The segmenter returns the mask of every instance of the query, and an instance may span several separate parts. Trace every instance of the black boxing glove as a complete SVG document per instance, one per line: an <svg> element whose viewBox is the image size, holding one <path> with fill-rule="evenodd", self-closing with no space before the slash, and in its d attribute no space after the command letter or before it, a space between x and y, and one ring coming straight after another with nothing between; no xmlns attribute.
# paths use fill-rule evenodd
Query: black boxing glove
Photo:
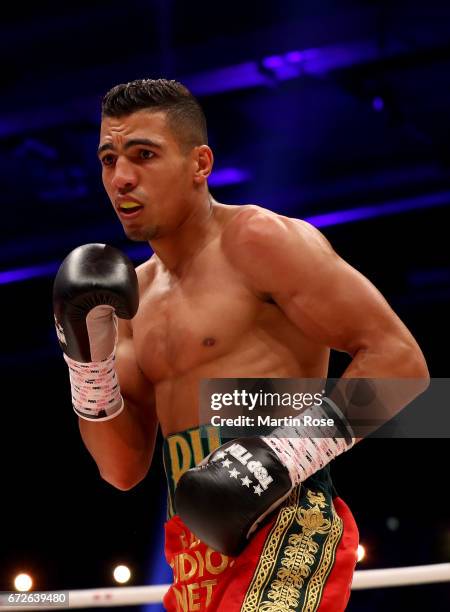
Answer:
<svg viewBox="0 0 450 612"><path fill-rule="evenodd" d="M73 406L76 413L84 419L99 421L106 420L118 415L124 407L114 365L117 336L117 317L130 320L137 312L139 298L137 277L132 263L124 253L110 246L102 244L86 244L75 249L64 259L55 278L53 290L53 301L56 329L59 342L69 367Z"/></svg>
<svg viewBox="0 0 450 612"><path fill-rule="evenodd" d="M246 544L249 537L257 528L260 522L287 497L292 489L292 484L288 469L280 461L275 453L258 437L251 437L228 442L209 455L206 461L184 473L178 482L175 492L175 505L176 511L184 522L197 537L213 549L231 556L239 554Z"/></svg>
<svg viewBox="0 0 450 612"><path fill-rule="evenodd" d="M305 423L308 417L318 419L321 425L310 426L278 427L267 437L256 437L240 438L225 444L211 454L198 466L187 471L181 476L175 491L175 508L181 519L198 538L215 550L231 556L239 554L245 546L249 537L268 514L277 508L295 487L353 445L355 441L353 432L345 417L335 403L325 396L321 405L306 410L302 415Z"/></svg>

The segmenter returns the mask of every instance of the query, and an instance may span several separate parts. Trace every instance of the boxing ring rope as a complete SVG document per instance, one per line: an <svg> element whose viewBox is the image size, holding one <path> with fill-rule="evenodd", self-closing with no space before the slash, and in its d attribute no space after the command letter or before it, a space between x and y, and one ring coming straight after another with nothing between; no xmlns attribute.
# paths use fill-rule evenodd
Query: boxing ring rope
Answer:
<svg viewBox="0 0 450 612"><path fill-rule="evenodd" d="M443 563L417 566L394 568L363 570L355 572L352 586L352 590L356 590L426 584L450 581L450 563ZM116 606L160 603L170 585L119 587L68 591L69 605L65 608L76 609L91 607L111 607ZM33 609L48 610L58 606L34 604L28 606L0 605L0 610L8 610Z"/></svg>

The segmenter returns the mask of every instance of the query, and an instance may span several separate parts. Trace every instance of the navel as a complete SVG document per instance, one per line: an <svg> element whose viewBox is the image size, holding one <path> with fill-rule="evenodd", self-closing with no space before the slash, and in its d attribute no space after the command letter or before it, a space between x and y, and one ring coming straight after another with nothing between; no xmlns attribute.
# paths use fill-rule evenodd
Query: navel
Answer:
<svg viewBox="0 0 450 612"><path fill-rule="evenodd" d="M215 345L216 341L216 339L212 337L206 337L202 342L203 346L207 346L207 347Z"/></svg>

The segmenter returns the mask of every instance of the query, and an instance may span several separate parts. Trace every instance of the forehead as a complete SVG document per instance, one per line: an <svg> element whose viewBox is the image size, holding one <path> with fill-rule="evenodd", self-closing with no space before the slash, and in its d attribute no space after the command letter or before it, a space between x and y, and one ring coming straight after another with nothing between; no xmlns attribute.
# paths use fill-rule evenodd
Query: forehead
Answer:
<svg viewBox="0 0 450 612"><path fill-rule="evenodd" d="M162 111L153 111L145 109L130 114L119 117L104 117L101 122L100 133L100 146L106 143L110 143L120 146L121 143L134 138L145 138L153 140L162 144L177 144L174 136L169 128L166 113Z"/></svg>

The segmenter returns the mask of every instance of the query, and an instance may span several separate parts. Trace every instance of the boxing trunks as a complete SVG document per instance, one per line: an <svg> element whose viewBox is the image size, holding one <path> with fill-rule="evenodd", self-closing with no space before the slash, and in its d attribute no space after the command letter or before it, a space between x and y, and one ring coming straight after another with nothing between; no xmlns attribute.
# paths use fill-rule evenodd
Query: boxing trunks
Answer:
<svg viewBox="0 0 450 612"><path fill-rule="evenodd" d="M163 443L164 463L168 484L168 519L165 526L165 550L166 558L173 571L174 581L164 598L165 609L171 612L204 611L213 612L281 612L302 611L339 612L345 610L349 597L359 537L356 523L347 505L337 496L332 483L328 466L316 473L292 491L288 498L266 520L240 555L232 558L213 550L195 537L176 514L174 503L174 491L178 480L184 471L194 466L226 440L221 441L219 429L211 426L203 426L168 436Z"/></svg>

